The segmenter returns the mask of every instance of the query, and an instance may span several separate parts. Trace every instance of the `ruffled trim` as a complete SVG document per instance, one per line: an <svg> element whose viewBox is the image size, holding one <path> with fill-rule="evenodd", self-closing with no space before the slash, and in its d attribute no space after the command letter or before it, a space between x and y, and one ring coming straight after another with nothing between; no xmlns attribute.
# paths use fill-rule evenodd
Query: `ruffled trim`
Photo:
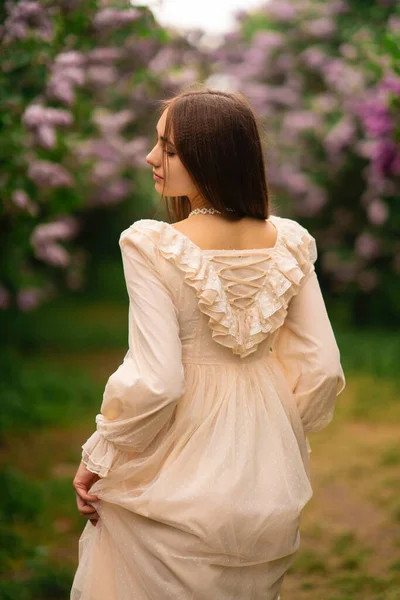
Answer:
<svg viewBox="0 0 400 600"><path fill-rule="evenodd" d="M92 435L82 446L82 461L89 471L97 474L101 477L106 477L114 462L116 450L112 443L108 441L96 430Z"/></svg>
<svg viewBox="0 0 400 600"><path fill-rule="evenodd" d="M195 290L200 311L209 317L208 323L214 340L221 345L232 349L233 353L243 358L256 351L259 343L283 324L287 315L289 302L299 291L302 281L313 269L313 264L318 256L315 240L307 230L294 220L271 215L270 220L276 225L278 236L275 246L266 253L270 260L269 275L251 307L237 310L232 308L222 282L209 257L186 236L167 223L148 219L137 220L129 229L137 230L148 235L152 238L161 254L168 260L174 262L184 274L184 280Z"/></svg>

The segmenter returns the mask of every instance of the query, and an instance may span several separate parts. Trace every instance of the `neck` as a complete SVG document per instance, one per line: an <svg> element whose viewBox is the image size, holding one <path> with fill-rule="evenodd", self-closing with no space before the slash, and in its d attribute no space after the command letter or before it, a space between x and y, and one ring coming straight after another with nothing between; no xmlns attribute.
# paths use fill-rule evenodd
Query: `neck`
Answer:
<svg viewBox="0 0 400 600"><path fill-rule="evenodd" d="M211 204L209 202L203 201L192 201L194 202L190 202L191 206L191 211L195 210L196 209L206 208L208 209L213 208Z"/></svg>
<svg viewBox="0 0 400 600"><path fill-rule="evenodd" d="M200 195L198 195L189 200L191 207L191 211L192 211L199 208L213 208L211 204L205 198Z"/></svg>

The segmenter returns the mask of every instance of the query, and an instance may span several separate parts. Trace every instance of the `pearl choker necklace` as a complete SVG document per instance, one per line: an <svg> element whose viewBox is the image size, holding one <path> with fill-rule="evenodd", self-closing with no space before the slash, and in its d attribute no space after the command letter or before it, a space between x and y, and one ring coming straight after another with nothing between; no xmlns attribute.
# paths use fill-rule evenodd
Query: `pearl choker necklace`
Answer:
<svg viewBox="0 0 400 600"><path fill-rule="evenodd" d="M188 218L194 215L199 214L216 214L222 214L221 212L216 209L212 208L198 208L196 209L195 209L189 213ZM234 211L234 209L230 208L225 209L228 211Z"/></svg>

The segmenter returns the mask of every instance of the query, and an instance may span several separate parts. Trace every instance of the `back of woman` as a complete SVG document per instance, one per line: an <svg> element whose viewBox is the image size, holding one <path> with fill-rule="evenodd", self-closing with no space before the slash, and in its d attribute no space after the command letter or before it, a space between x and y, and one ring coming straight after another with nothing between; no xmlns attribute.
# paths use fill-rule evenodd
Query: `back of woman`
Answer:
<svg viewBox="0 0 400 600"><path fill-rule="evenodd" d="M79 561L70 600L186 599L201 600L277 600L284 576L298 548L301 511L312 495L306 433L322 429L332 418L336 397L346 385L339 353L314 269L317 253L315 238L296 221L271 214L260 141L253 113L242 95L202 89L186 92L164 103L157 129L157 143L146 159L157 175L156 188L173 208L176 224L148 219L138 220L121 233L120 244L129 299L129 349L122 364L107 382L95 433L83 444L82 462L74 481L79 509L90 518L80 538Z"/></svg>

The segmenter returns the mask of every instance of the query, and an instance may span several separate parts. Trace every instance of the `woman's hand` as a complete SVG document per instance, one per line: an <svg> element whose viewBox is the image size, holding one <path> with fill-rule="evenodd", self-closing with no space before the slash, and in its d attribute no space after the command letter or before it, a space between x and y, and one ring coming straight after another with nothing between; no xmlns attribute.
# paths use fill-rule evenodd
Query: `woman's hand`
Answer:
<svg viewBox="0 0 400 600"><path fill-rule="evenodd" d="M101 478L96 474L88 470L83 462L81 462L73 481L73 487L75 488L77 507L82 516L88 517L92 524L92 525L96 526L99 519L99 516L96 510L90 504L90 502L99 500L98 497L88 493L88 491L95 482Z"/></svg>

